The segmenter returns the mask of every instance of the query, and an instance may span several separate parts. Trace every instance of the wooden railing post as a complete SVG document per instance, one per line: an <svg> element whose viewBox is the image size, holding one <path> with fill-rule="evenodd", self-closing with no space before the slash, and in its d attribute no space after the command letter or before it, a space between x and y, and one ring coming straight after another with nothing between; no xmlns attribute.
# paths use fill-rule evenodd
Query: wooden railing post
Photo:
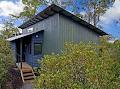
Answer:
<svg viewBox="0 0 120 89"><path fill-rule="evenodd" d="M22 68L22 61L21 59L20 66L21 64L21 70Z"/></svg>

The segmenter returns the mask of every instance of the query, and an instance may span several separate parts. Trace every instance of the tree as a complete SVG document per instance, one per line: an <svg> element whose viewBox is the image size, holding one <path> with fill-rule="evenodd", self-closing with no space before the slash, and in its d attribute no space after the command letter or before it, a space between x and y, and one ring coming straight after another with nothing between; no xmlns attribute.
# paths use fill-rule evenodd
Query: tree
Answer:
<svg viewBox="0 0 120 89"><path fill-rule="evenodd" d="M0 32L1 34L0 35L1 37L6 39L16 34L19 34L19 32L18 28L14 26L14 23L12 19L7 19L9 20L4 20L3 22L4 26L2 28Z"/></svg>
<svg viewBox="0 0 120 89"><path fill-rule="evenodd" d="M22 0L23 5L24 3L24 8L23 12L21 12L18 16L14 15L10 15L13 16L15 18L19 19L19 18L23 20L24 21L28 20L30 18L36 14L38 8L41 4L41 2L37 0Z"/></svg>
<svg viewBox="0 0 120 89"><path fill-rule="evenodd" d="M22 1L25 6L23 12L21 12L19 16L12 15L12 17L15 17L17 19L23 19L21 20L25 21L29 19L35 15L38 11L38 8L43 5L46 5L47 6L51 4L55 4L60 6L64 8L68 5L72 3L72 0L22 0Z"/></svg>
<svg viewBox="0 0 120 89"><path fill-rule="evenodd" d="M10 47L9 43L3 39L0 38L0 87L2 87L2 89L4 89L3 86L4 86L6 82L10 77L8 74L10 74L8 72L12 65L14 65L14 60Z"/></svg>
<svg viewBox="0 0 120 89"><path fill-rule="evenodd" d="M66 6L71 5L73 5L74 0L42 0L43 2L43 4L50 5L51 4L55 4L62 7L62 8L66 8Z"/></svg>
<svg viewBox="0 0 120 89"><path fill-rule="evenodd" d="M115 0L81 0L80 4L82 4L79 6L82 6L82 10L85 12L84 19L85 20L89 23L94 24L92 25L96 26L100 19L100 16L104 14L107 8L113 4Z"/></svg>
<svg viewBox="0 0 120 89"><path fill-rule="evenodd" d="M101 44L99 45L97 45L91 42L87 43L82 43L82 42L78 44L68 43L65 45L65 50L61 53L63 54L58 54L46 55L43 59L40 64L41 65L41 69L39 70L40 74L40 77L37 78L36 88L34 89L119 89L120 87L120 77L119 79L120 73L120 62L119 60L120 56L118 56L120 52L120 43L119 41L114 44L106 42L106 37L105 37L101 39Z"/></svg>
<svg viewBox="0 0 120 89"><path fill-rule="evenodd" d="M79 1L75 0L22 0L23 4L25 5L23 13L22 11L19 16L17 16L11 15L14 17L19 18L21 19L22 17L23 21L26 21L27 20L36 14L38 10L38 9L41 5L45 5L47 6L51 4L55 4L62 7L62 8L66 8L68 6L72 6L72 12L79 17L85 20L89 23L94 24L92 25L97 26L98 21L99 23L100 17L100 16L104 14L107 8L113 4L115 0L77 0ZM81 14L81 12L84 12L84 15Z"/></svg>

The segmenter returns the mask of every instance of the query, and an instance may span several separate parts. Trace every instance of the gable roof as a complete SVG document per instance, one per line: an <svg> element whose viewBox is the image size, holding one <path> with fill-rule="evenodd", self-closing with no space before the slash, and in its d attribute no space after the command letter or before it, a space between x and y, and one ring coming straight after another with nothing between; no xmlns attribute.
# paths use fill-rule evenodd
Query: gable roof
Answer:
<svg viewBox="0 0 120 89"><path fill-rule="evenodd" d="M52 5L48 7L44 10L31 18L31 19L24 23L20 26L18 27L22 29L23 29L35 24L53 15L57 13L62 14L64 16L66 16L75 21L78 23L79 23L89 28L93 31L97 33L102 36L103 35L108 35L108 34L94 26L81 19L73 14L58 6L54 4L52 4Z"/></svg>

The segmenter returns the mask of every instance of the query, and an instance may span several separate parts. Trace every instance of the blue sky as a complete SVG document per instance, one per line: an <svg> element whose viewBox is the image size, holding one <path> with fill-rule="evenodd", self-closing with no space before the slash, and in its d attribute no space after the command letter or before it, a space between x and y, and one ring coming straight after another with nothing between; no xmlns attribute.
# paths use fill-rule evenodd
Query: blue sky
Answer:
<svg viewBox="0 0 120 89"><path fill-rule="evenodd" d="M107 32L107 33L112 35L113 36L117 38L120 38L120 24L116 23L116 20L117 22L120 18L120 0L116 0L114 4L112 5L114 6L109 7L106 12L103 16L101 16L99 24L103 27L103 31ZM2 21L2 19L6 19L9 18L10 15L8 14L13 14L17 15L21 12L23 11L24 6L21 1L22 0L0 0L0 28L3 26ZM23 23L20 21L16 21L16 26L18 26ZM39 10L40 11L44 9L46 7L40 7ZM69 10L70 10L70 6L69 8L66 9ZM79 3L76 4L79 5ZM79 1L81 0L77 0Z"/></svg>

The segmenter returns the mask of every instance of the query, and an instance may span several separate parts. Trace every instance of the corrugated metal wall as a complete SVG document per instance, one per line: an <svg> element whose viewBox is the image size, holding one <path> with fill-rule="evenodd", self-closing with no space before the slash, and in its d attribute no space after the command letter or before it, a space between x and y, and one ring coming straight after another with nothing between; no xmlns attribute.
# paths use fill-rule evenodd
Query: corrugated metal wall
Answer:
<svg viewBox="0 0 120 89"><path fill-rule="evenodd" d="M32 66L38 66L38 61L42 56L44 54L35 55L34 52L34 43L43 43L43 33L45 32L41 31L37 33L32 35L32 57L28 59L32 60L31 61ZM37 34L38 37L36 37Z"/></svg>
<svg viewBox="0 0 120 89"><path fill-rule="evenodd" d="M92 41L98 43L99 34L98 36L98 34L94 32L90 29L74 21L67 17L60 15L59 18L59 39L57 40L61 41L59 43L59 48L60 46L62 50L64 48L63 44L66 42L71 42L78 43L82 41L85 42Z"/></svg>
<svg viewBox="0 0 120 89"><path fill-rule="evenodd" d="M57 52L57 50L56 49L60 47L58 47L58 43L59 39L58 41L58 36L59 32L58 34L59 28L58 30L59 21L58 23L59 14L56 14L48 18L43 20L38 23L27 28L23 29L23 34L26 34L27 33L27 29L32 28L35 30L33 31L44 30L43 45L43 53L41 54L47 54L53 52Z"/></svg>
<svg viewBox="0 0 120 89"><path fill-rule="evenodd" d="M44 31L44 35L43 48L43 52L44 54L48 54L49 52L49 54L53 52L55 52L56 54L58 47L59 49L58 45L59 39L58 41L59 33L59 27L58 29L59 24L58 20L59 16L57 13L56 15L52 16L54 17L48 18L49 19L45 21L45 25L46 29Z"/></svg>
<svg viewBox="0 0 120 89"><path fill-rule="evenodd" d="M89 41L93 41L97 43L98 43L98 39L99 35L92 31L88 28L81 25L67 17L57 14L55 14L55 15L48 18L36 24L31 26L31 27L26 28L26 30L24 29L23 31L24 33L28 32L26 31L29 28L33 27L34 31L40 30L44 30L43 41L43 50L42 54L51 54L52 52L56 53L60 53L63 49L64 47L64 43L66 42L70 42L79 43L81 41L87 42Z"/></svg>

